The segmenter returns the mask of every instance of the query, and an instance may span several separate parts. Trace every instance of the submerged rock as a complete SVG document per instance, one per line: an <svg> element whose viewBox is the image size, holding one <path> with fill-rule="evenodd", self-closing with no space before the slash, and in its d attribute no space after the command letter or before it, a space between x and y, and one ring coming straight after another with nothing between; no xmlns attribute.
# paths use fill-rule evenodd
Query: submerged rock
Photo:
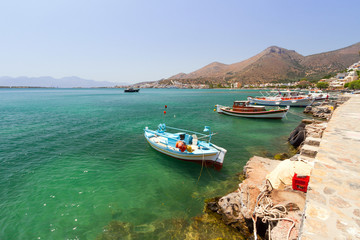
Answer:
<svg viewBox="0 0 360 240"><path fill-rule="evenodd" d="M222 221L222 217L217 212L219 208L218 203L219 198L214 198L206 200L203 214L192 218L193 219L188 220L180 218L160 220L145 224L135 225L119 221L111 221L108 225L104 227L103 233L96 238L98 240L134 240L155 239L159 240L178 239L194 240L223 239L231 239L235 240L240 239L249 239L250 235L246 226L240 226L245 231L239 231L239 229L228 226Z"/></svg>
<svg viewBox="0 0 360 240"><path fill-rule="evenodd" d="M289 154L285 153L279 153L275 155L274 158L276 160L284 160L289 158L290 157Z"/></svg>
<svg viewBox="0 0 360 240"><path fill-rule="evenodd" d="M126 223L119 221L113 220L115 221L111 221L108 225L104 227L103 233L96 238L96 240L115 240L132 239L131 228L131 227L130 223Z"/></svg>

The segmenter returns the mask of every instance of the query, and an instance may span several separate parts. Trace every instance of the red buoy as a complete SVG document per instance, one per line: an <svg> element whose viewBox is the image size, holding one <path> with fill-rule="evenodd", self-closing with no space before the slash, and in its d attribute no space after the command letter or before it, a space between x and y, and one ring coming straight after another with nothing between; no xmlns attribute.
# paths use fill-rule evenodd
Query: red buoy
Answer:
<svg viewBox="0 0 360 240"><path fill-rule="evenodd" d="M166 114L166 111L164 111L164 114Z"/></svg>

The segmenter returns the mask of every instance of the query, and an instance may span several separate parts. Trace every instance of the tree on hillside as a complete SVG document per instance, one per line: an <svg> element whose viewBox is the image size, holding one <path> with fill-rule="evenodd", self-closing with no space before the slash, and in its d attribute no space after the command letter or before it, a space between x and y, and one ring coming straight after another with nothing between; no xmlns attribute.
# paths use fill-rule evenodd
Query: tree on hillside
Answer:
<svg viewBox="0 0 360 240"><path fill-rule="evenodd" d="M329 74L327 75L326 75L322 78L325 79L329 79L334 76L333 74Z"/></svg>
<svg viewBox="0 0 360 240"><path fill-rule="evenodd" d="M357 81L353 81L348 84L348 88L351 89L360 89L360 80L355 80Z"/></svg>
<svg viewBox="0 0 360 240"><path fill-rule="evenodd" d="M306 78L302 78L304 79L301 79L297 86L297 87L302 88L308 88L306 87L310 86L311 83L309 81L308 82Z"/></svg>
<svg viewBox="0 0 360 240"><path fill-rule="evenodd" d="M316 85L317 88L321 89L325 89L329 87L329 83L325 82L318 82Z"/></svg>

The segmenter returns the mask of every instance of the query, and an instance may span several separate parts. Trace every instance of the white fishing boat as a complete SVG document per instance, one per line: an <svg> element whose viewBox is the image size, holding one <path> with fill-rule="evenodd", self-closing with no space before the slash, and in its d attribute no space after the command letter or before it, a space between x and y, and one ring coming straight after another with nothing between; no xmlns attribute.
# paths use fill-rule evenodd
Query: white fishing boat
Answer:
<svg viewBox="0 0 360 240"><path fill-rule="evenodd" d="M222 114L239 117L254 118L280 119L284 118L286 115L290 107L288 105L286 108L282 108L278 107L277 109L266 109L265 106L255 105L249 105L249 101L234 101L233 106L232 108L224 106L218 105L216 105L217 109L217 112Z"/></svg>
<svg viewBox="0 0 360 240"><path fill-rule="evenodd" d="M302 95L297 91L273 91L268 93L268 95L263 94L263 96L255 97L248 96L248 100L250 101L250 104L257 104L269 106L288 106L301 107L305 107L312 104L315 100L315 99L310 96L306 96Z"/></svg>
<svg viewBox="0 0 360 240"><path fill-rule="evenodd" d="M210 166L214 166L215 169L219 170L222 168L225 155L227 151L226 149L219 147L210 142L212 134L209 127L205 126L204 132L209 132L206 134L167 126L164 124L159 124L157 130L151 130L147 127L145 127L144 132L145 137L151 147L160 152L171 157L186 161L196 162L203 165ZM171 133L167 131L169 129L175 131L175 133ZM207 137L208 141L199 140Z"/></svg>
<svg viewBox="0 0 360 240"><path fill-rule="evenodd" d="M329 97L328 93L326 93L321 90L315 89L311 89L313 90L309 90L306 94L305 92L305 95L310 96L316 100L314 101L318 101L325 100L329 99Z"/></svg>

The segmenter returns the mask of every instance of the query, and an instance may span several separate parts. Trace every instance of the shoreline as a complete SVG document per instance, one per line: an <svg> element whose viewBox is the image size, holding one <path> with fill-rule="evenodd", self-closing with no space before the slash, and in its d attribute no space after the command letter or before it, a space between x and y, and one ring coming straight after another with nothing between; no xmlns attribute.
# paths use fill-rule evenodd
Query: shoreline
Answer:
<svg viewBox="0 0 360 240"><path fill-rule="evenodd" d="M324 121L307 121L306 129L307 137L301 146L298 154L288 160L281 161L254 156L249 160L244 168L245 180L239 184L239 188L215 201L208 203L206 207L222 217L224 223L238 229L239 225L247 229L256 240L255 231L259 237L268 238L270 234L272 239L328 239L345 236L349 239L360 238L360 204L354 201L360 199L360 194L356 192L349 196L350 191L360 190L360 178L351 179L346 175L356 175L360 170L355 164L360 162L360 150L356 146L360 141L360 127L354 126L360 118L360 96L348 95L349 101L345 102L343 98L339 100L340 106L333 111L327 118L328 122ZM293 190L292 186L286 185L279 189L274 189L273 184L269 184L273 189L264 190L270 178L274 182L270 175L274 172L279 172L279 167L287 161L294 163L303 163L311 169L309 173L310 179L307 193L300 191ZM280 210L275 206L285 206L283 212L276 216L276 221L270 220L266 215L256 214L262 203L259 197L263 192L267 192L273 207L266 210ZM336 184L348 185L349 190L340 189ZM347 143L341 145L342 149L337 145L345 139ZM330 168L332 175L326 173ZM304 167L297 169L301 172ZM349 170L349 164L353 167ZM343 183L345 178L347 184Z"/></svg>

